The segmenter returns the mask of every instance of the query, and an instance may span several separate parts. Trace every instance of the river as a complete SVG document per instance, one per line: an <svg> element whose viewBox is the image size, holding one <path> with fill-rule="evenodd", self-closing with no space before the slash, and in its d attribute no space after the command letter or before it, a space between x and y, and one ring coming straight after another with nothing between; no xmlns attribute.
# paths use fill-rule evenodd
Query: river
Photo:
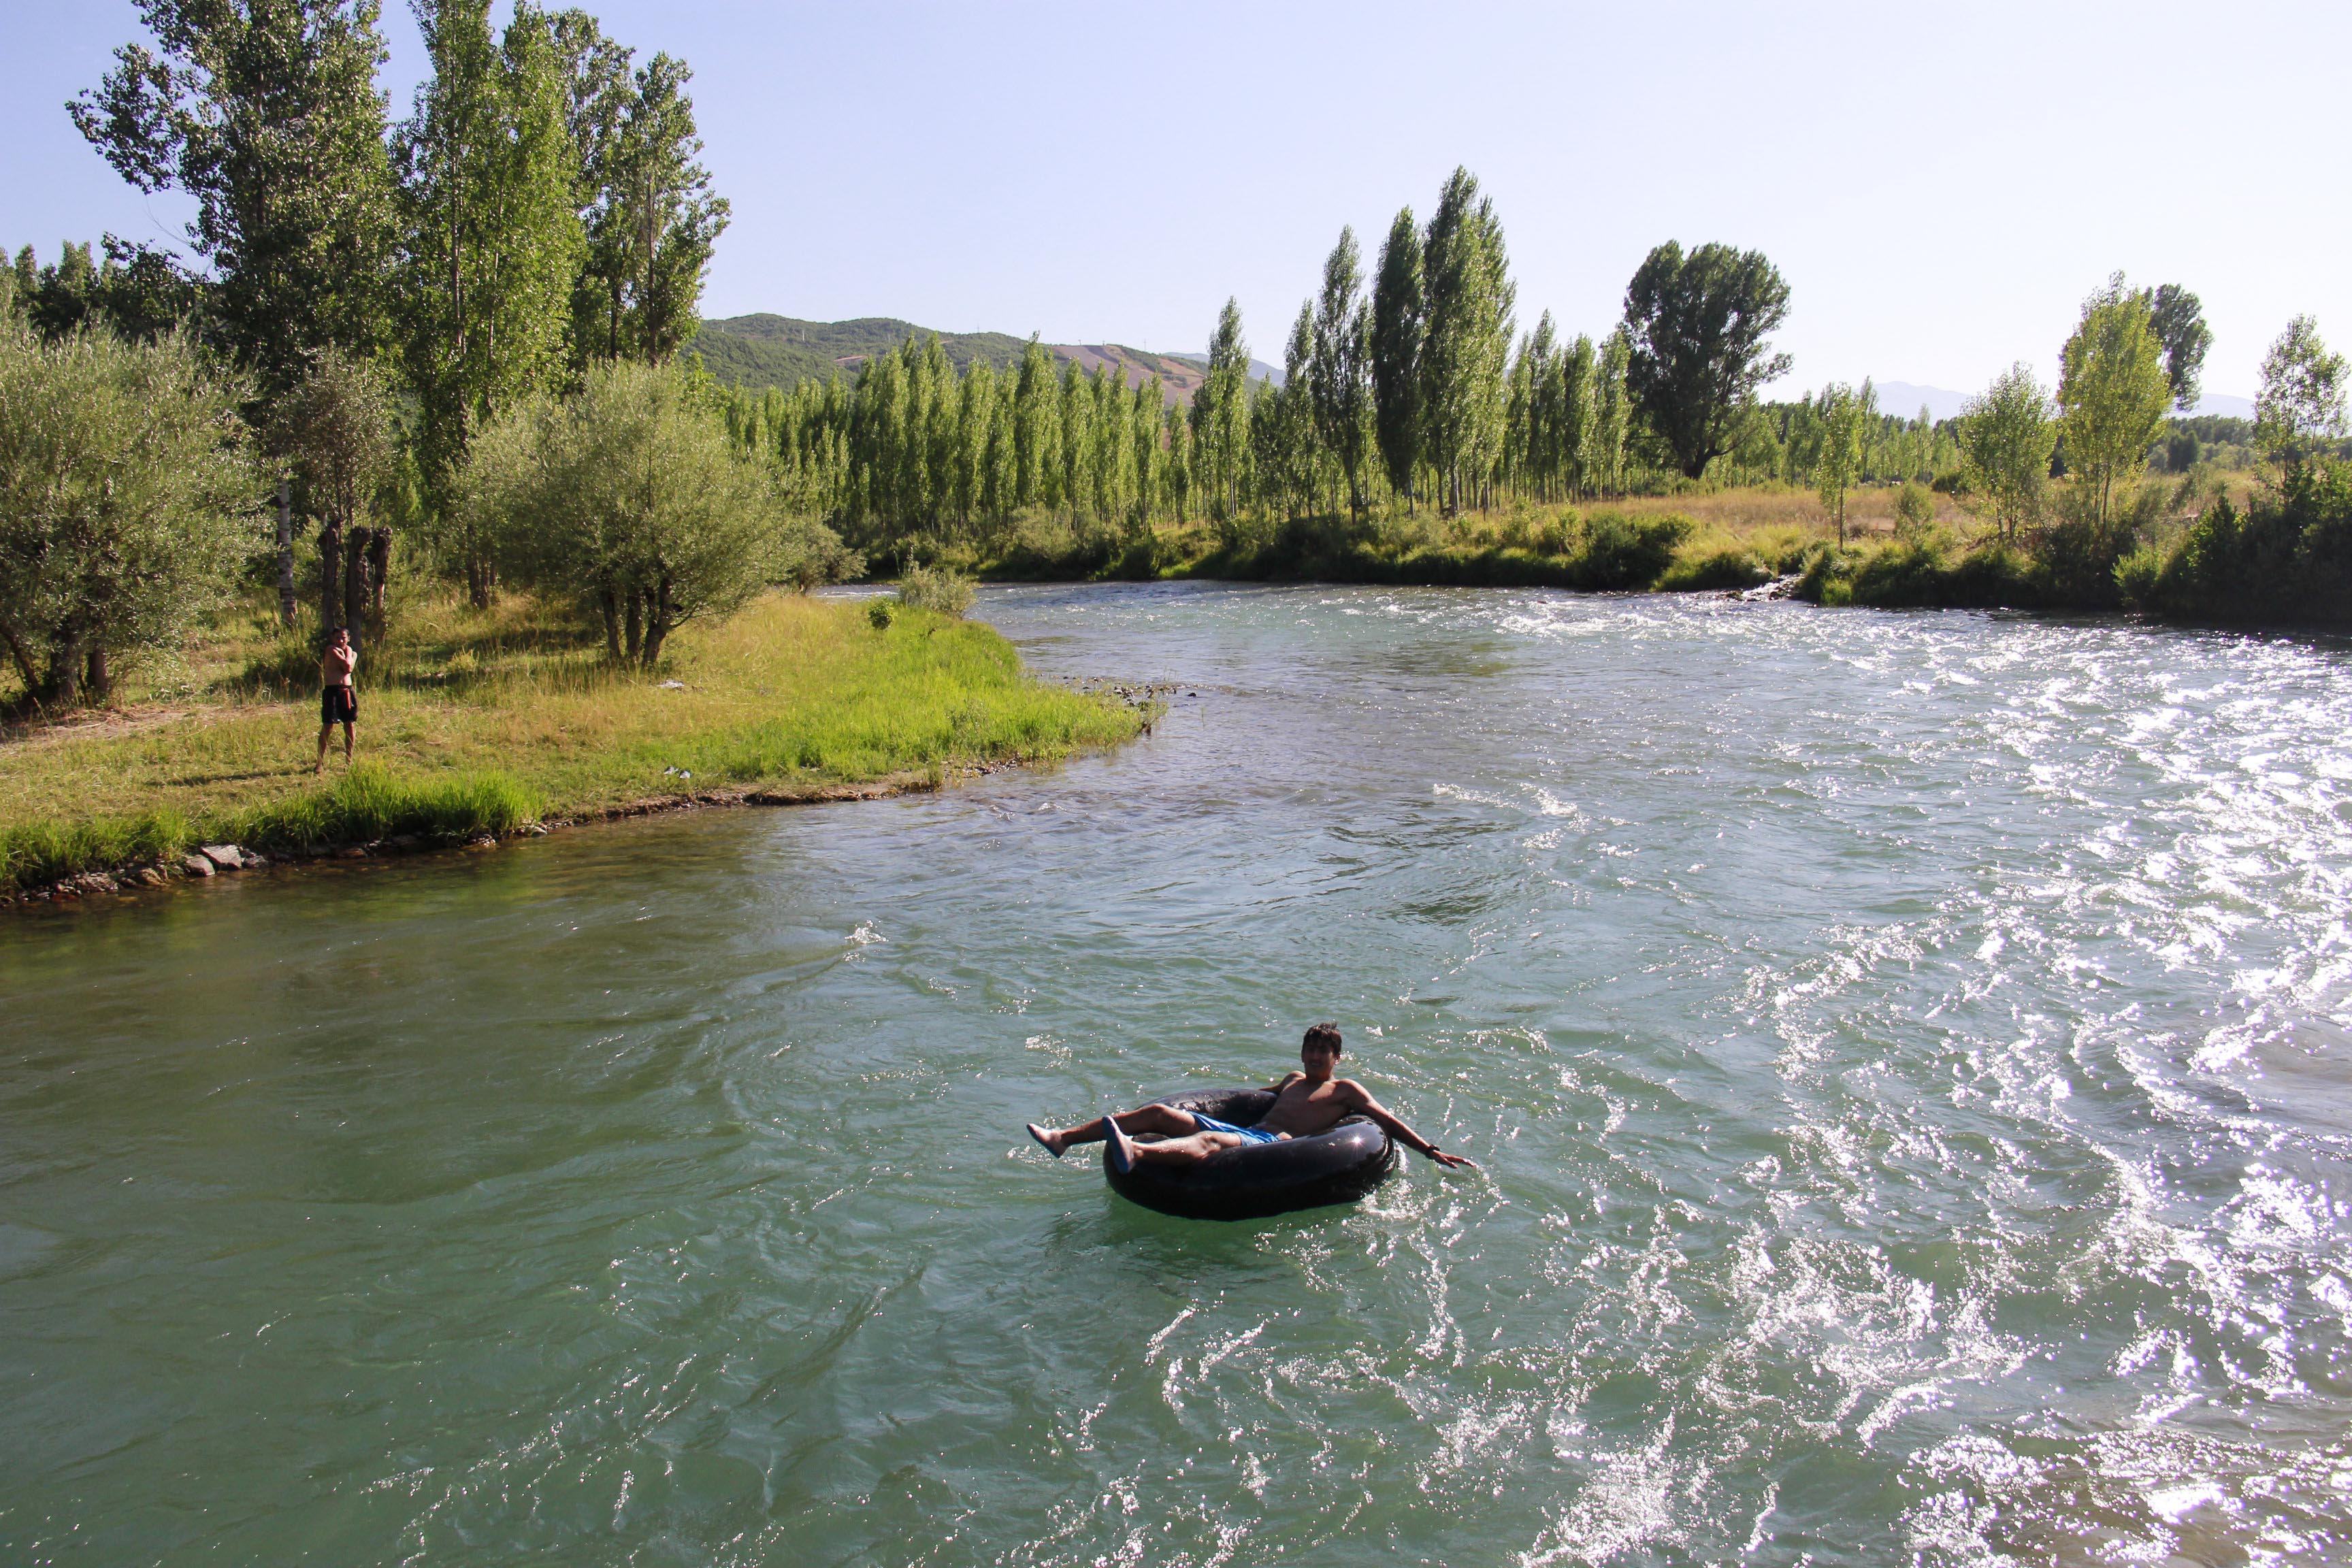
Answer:
<svg viewBox="0 0 2352 1568"><path fill-rule="evenodd" d="M986 589L978 606L1044 674L1174 681L1158 732L1117 754L885 802L674 816L454 857L217 880L163 897L10 919L0 947L0 1558L26 1563L1045 1564L2307 1563L2352 1560L2352 644L2038 618L1530 593L1179 585ZM1318 1018L1346 1031L1346 1070L1477 1171L1411 1166L1364 1205L1232 1226L1167 1220L1112 1197L1091 1160L1050 1161L1020 1133L1182 1087L1268 1079Z"/></svg>

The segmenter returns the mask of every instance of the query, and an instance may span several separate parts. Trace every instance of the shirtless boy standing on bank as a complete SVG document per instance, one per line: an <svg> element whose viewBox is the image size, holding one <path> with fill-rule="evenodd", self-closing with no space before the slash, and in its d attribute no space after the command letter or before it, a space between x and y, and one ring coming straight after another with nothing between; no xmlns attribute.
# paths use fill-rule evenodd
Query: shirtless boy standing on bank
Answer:
<svg viewBox="0 0 2352 1568"><path fill-rule="evenodd" d="M1469 1159L1443 1152L1423 1139L1355 1081L1334 1077L1343 1042L1335 1024L1322 1023L1307 1029L1301 1048L1302 1071L1293 1071L1267 1088L1278 1097L1257 1124L1244 1128L1158 1102L1067 1129L1051 1131L1031 1122L1029 1135L1058 1159L1072 1145L1108 1139L1114 1165L1123 1171L1137 1162L1193 1164L1224 1149L1316 1135L1327 1131L1349 1115L1364 1115L1380 1125L1395 1140L1450 1169L1473 1165ZM1130 1134L1161 1133L1161 1141L1139 1143Z"/></svg>
<svg viewBox="0 0 2352 1568"><path fill-rule="evenodd" d="M321 661L321 721L315 773L323 773L331 731L337 722L341 723L346 765L351 764L357 710L354 683L357 655L346 628L336 628Z"/></svg>

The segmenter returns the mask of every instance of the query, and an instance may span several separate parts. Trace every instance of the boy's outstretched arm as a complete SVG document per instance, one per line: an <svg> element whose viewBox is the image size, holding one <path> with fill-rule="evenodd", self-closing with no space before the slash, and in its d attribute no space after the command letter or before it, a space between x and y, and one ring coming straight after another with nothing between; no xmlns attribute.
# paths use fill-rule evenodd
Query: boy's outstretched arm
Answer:
<svg viewBox="0 0 2352 1568"><path fill-rule="evenodd" d="M1475 1167L1475 1163L1465 1157L1444 1152L1420 1135L1399 1117L1383 1106L1360 1085L1351 1085L1355 1090L1360 1110L1382 1127L1393 1139L1423 1154L1445 1168Z"/></svg>

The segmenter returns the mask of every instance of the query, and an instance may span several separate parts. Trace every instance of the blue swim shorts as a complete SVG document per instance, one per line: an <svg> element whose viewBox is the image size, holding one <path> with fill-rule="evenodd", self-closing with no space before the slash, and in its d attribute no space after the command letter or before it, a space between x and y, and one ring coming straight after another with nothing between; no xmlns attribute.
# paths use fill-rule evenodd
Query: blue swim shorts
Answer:
<svg viewBox="0 0 2352 1568"><path fill-rule="evenodd" d="M1268 1143L1279 1141L1279 1134L1257 1128L1237 1126L1195 1112L1189 1112L1194 1121L1198 1131L1234 1133L1254 1143Z"/></svg>

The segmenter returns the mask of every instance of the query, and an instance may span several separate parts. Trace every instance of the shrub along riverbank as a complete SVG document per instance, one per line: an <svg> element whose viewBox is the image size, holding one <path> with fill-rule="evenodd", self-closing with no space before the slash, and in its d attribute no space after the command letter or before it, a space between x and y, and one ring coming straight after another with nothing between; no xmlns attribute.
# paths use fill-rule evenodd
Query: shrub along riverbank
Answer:
<svg viewBox="0 0 2352 1568"><path fill-rule="evenodd" d="M282 854L401 837L452 842L528 825L696 799L818 798L846 788L919 786L962 768L1049 760L1133 738L1150 715L1112 699L1037 682L1024 674L1013 647L989 626L905 606L880 627L858 605L776 594L722 624L681 630L657 679L611 664L583 628L519 597L478 613L447 597L403 606L397 640L362 658L359 768L343 773L338 735L326 782L312 775L318 708L310 647L230 630L197 645L181 668L156 671L145 700L69 723L33 725L0 742L0 891L35 888L81 874L173 859L201 842L232 842Z"/></svg>
<svg viewBox="0 0 2352 1568"><path fill-rule="evenodd" d="M1594 507L1519 505L1447 519L1427 510L1161 528L1121 533L1046 518L1024 518L993 553L960 542L915 537L900 544L898 558L1005 580L1202 578L1656 592L1742 589L1789 577L1791 595L1828 605L2134 611L2182 621L2322 626L2352 624L2352 478L2315 468L2267 484L2239 476L2147 484L2140 505L2104 524L2060 518L2006 541L1946 497L1930 498L1926 516L1897 517L1892 489L1855 496L1845 542L1837 541L1807 492L1769 486L1611 502Z"/></svg>

